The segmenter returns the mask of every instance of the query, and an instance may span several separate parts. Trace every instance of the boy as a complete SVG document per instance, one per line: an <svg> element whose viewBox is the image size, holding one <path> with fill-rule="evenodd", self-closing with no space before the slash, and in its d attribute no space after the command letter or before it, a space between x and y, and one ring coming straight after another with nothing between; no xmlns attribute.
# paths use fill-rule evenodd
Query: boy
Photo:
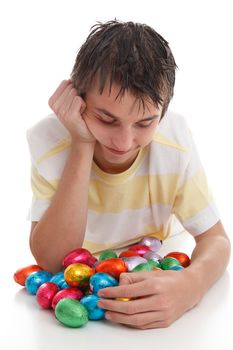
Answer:
<svg viewBox="0 0 233 350"><path fill-rule="evenodd" d="M199 160L190 132L183 118L175 113L168 112L168 105L173 95L176 63L166 40L148 26L129 22L123 23L116 20L96 25L79 51L70 79L62 82L49 100L49 104L54 113L30 129L27 134L32 160L32 178L33 200L30 216L31 223L30 248L38 264L52 272L61 271L61 261L67 252L82 246L96 253L109 248L120 248L137 242L144 236L153 236L164 241L169 235L172 215L176 216L188 232L194 236L196 243L191 259L191 266L181 271L151 271L136 273L122 274L119 287L103 289L99 294L105 298L98 304L107 310L106 317L116 322L140 329L166 327L199 302L208 289L225 271L230 256L230 244L209 191L204 172ZM125 302L108 299L120 297L139 298Z"/></svg>

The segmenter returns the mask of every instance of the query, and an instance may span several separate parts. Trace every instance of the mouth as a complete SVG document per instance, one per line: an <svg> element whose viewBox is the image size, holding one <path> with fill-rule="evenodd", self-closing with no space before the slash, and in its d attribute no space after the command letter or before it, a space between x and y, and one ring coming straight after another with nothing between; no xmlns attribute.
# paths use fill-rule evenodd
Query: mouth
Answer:
<svg viewBox="0 0 233 350"><path fill-rule="evenodd" d="M104 146L107 150L114 154L123 155L129 153L129 151L120 151L110 148L106 146Z"/></svg>

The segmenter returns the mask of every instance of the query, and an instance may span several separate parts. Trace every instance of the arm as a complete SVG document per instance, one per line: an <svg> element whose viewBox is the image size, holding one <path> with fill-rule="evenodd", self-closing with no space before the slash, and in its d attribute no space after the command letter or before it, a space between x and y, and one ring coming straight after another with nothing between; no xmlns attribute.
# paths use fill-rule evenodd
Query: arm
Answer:
<svg viewBox="0 0 233 350"><path fill-rule="evenodd" d="M230 243L228 238L220 221L216 225L196 238L196 246L193 252L190 266L183 270L179 271L163 270L165 271L146 271L134 273L126 273L121 275L120 286L99 291L99 296L106 298L131 297L139 299L129 301L103 300L99 301L98 305L108 310L105 316L114 322L125 324L135 328L143 329L167 327L187 311L199 303L201 299L207 291L222 274L225 270L230 256Z"/></svg>
<svg viewBox="0 0 233 350"><path fill-rule="evenodd" d="M61 270L61 262L65 255L70 251L78 247L82 246L86 229L88 202L88 192L90 175L95 143L95 139L88 129L81 114L86 108L85 102L78 96L70 81L63 81L49 100L49 104L59 119L69 131L72 139L70 153L68 157L58 186L57 191L52 199L50 206L46 211L41 219L36 225L32 231L30 237L30 248L38 264L48 271L55 272Z"/></svg>

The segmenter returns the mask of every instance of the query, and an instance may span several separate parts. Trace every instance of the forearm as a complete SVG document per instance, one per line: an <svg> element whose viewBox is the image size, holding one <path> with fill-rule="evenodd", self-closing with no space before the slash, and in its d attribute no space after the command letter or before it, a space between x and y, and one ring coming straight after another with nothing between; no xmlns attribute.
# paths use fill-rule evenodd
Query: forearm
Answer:
<svg viewBox="0 0 233 350"><path fill-rule="evenodd" d="M87 143L76 145L72 145L63 173L56 192L49 207L31 234L30 241L31 250L38 263L48 270L53 271L57 271L61 269L61 263L65 254L73 249L82 246L86 227L88 204L88 192L90 175L94 149L94 144Z"/></svg>
<svg viewBox="0 0 233 350"><path fill-rule="evenodd" d="M208 290L221 276L225 270L227 266L230 256L230 242L220 221L209 230L211 231L203 234L196 238L196 246L192 253L191 260L191 265L185 271L190 275L193 286L194 289L198 295L198 300L200 300ZM195 285L197 287L195 290Z"/></svg>

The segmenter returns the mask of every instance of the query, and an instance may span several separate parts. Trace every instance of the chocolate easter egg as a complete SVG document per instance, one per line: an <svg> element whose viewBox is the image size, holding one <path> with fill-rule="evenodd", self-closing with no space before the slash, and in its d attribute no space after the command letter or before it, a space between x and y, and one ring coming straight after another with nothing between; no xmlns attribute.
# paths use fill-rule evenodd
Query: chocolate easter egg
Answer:
<svg viewBox="0 0 233 350"><path fill-rule="evenodd" d="M120 274L124 272L127 272L127 267L125 263L122 259L118 258L110 258L112 259L107 259L98 263L95 268L96 272L103 272L108 274L117 279L119 279Z"/></svg>
<svg viewBox="0 0 233 350"><path fill-rule="evenodd" d="M65 280L70 286L75 287L79 287L84 288L88 286L90 277L95 273L94 269L89 266L85 264L79 263L73 263L75 264L71 264L65 269L64 274Z"/></svg>
<svg viewBox="0 0 233 350"><path fill-rule="evenodd" d="M28 276L32 273L35 272L44 270L38 265L33 264L35 265L31 265L24 267L23 267L19 269L15 272L13 277L14 277L15 282L23 286L25 286L25 281Z"/></svg>
<svg viewBox="0 0 233 350"><path fill-rule="evenodd" d="M99 290L104 288L116 286L118 285L118 283L117 279L106 273L100 272L98 272L91 276L89 283L90 283L90 287L91 291L95 294L97 294Z"/></svg>
<svg viewBox="0 0 233 350"><path fill-rule="evenodd" d="M77 288L73 287L68 287L70 288L61 289L63 290L58 291L52 300L52 308L55 309L56 305L61 299L66 298L70 298L74 299L79 300L83 297L83 292Z"/></svg>
<svg viewBox="0 0 233 350"><path fill-rule="evenodd" d="M88 312L84 306L77 300L70 298L62 298L57 304L55 310L55 315L58 320L63 324L69 327L78 328L84 326L88 321Z"/></svg>
<svg viewBox="0 0 233 350"><path fill-rule="evenodd" d="M36 293L39 287L44 283L50 281L51 277L52 279L53 274L47 271L38 271L31 274L26 278L25 282L25 286L27 290L30 294L36 295Z"/></svg>
<svg viewBox="0 0 233 350"><path fill-rule="evenodd" d="M171 252L166 255L165 257L172 257L177 259L183 267L186 267L190 265L190 259L188 255L182 252L178 252L174 251L176 252Z"/></svg>
<svg viewBox="0 0 233 350"><path fill-rule="evenodd" d="M91 320L98 320L103 319L105 314L105 310L97 306L98 301L103 299L94 294L90 294L92 295L87 295L83 297L80 301L81 304L84 305L88 312L88 318Z"/></svg>
<svg viewBox="0 0 233 350"><path fill-rule="evenodd" d="M143 256L146 252L151 250L148 246L140 244L136 244L138 245L133 245L129 247L129 250L136 252L141 256Z"/></svg>
<svg viewBox="0 0 233 350"><path fill-rule="evenodd" d="M130 272L138 265L143 263L147 263L147 260L144 258L140 256L132 256L134 257L129 257L124 260L127 267Z"/></svg>
<svg viewBox="0 0 233 350"><path fill-rule="evenodd" d="M180 265L179 259L178 261L176 258L170 257L166 257L168 258L164 258L160 261L160 265L163 270L168 270L175 266Z"/></svg>
<svg viewBox="0 0 233 350"><path fill-rule="evenodd" d="M153 237L147 236L149 237L144 237L139 243L139 244L148 246L151 250L156 252L161 248L162 244L162 242L158 239Z"/></svg>
<svg viewBox="0 0 233 350"><path fill-rule="evenodd" d="M91 267L94 265L97 260L87 249L82 248L78 248L74 250L73 250L66 255L63 260L62 264L64 268L65 268L70 265L76 263L82 263L87 265Z"/></svg>
<svg viewBox="0 0 233 350"><path fill-rule="evenodd" d="M117 256L116 252L115 252L112 250L105 250L107 251L103 251L99 256L99 261L101 261L111 258L117 258Z"/></svg>
<svg viewBox="0 0 233 350"><path fill-rule="evenodd" d="M42 308L47 309L51 308L52 306L52 301L54 297L59 290L59 288L57 284L50 282L45 282L39 287L36 294L36 298L38 303Z"/></svg>

